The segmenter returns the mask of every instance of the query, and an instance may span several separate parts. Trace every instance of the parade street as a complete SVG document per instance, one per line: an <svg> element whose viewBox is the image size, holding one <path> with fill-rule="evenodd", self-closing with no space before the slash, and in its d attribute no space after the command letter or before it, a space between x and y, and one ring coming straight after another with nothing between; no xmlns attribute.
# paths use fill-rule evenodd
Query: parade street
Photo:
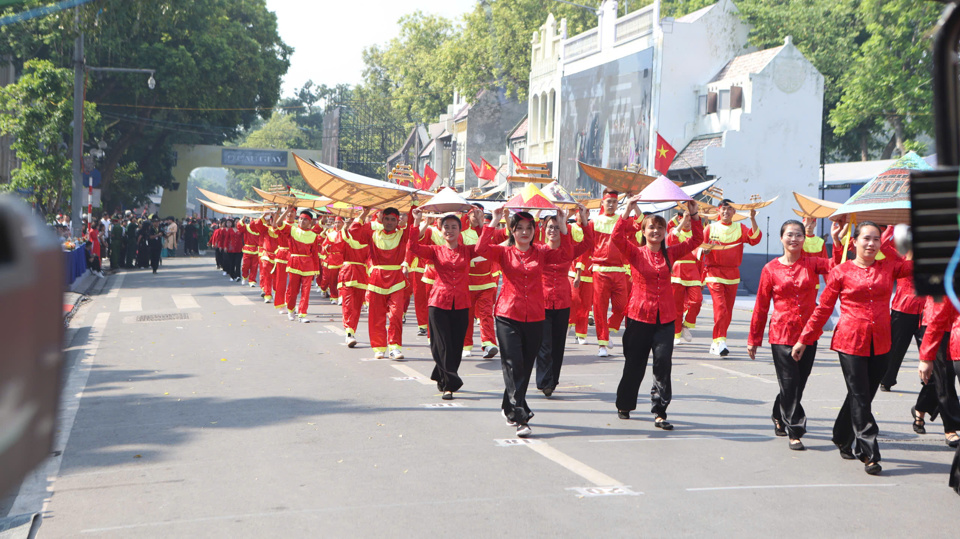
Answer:
<svg viewBox="0 0 960 539"><path fill-rule="evenodd" d="M357 335L362 345L350 350L344 344L338 308L314 294L307 324L291 323L259 298L259 290L226 281L209 257L165 259L160 272L124 272L99 280L71 321L66 344L68 365L57 452L2 505L10 515L44 510L38 537L224 537L469 536L663 536L818 537L914 535L919 524L930 537L953 537L959 519L955 493L945 486L953 452L944 443L941 423L928 422L925 437L912 433L909 413L918 387L915 349L911 349L893 392L878 394L873 406L881 428L884 475L867 476L860 463L841 460L829 434L845 390L835 352L827 351L828 332L803 399L810 419L805 452L788 451L786 438L775 438L769 416L778 385L766 346L750 362L743 347L749 312L737 310L731 330L731 355L726 360L707 355L710 309L705 309L693 343L680 346L674 354L673 432L655 429L644 396L651 381L644 380L639 407L630 421L618 420L613 400L623 363L618 339L611 358L597 358L593 334L584 347L570 343L559 388L550 400L530 386L533 436L521 441L499 414L503 383L499 361L470 357L460 367L466 384L453 401L443 401L430 377L432 362L425 339L408 320L404 333L406 361L372 360L364 321ZM787 527L783 519L802 507L802 519Z"/></svg>

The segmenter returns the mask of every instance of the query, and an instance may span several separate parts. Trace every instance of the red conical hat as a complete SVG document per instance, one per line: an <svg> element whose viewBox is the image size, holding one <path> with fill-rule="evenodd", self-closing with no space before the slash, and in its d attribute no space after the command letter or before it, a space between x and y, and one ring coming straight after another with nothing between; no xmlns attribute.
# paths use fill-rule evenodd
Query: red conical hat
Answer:
<svg viewBox="0 0 960 539"><path fill-rule="evenodd" d="M657 178L639 193L639 202L650 203L682 201L691 201L693 199L665 176L661 176Z"/></svg>
<svg viewBox="0 0 960 539"><path fill-rule="evenodd" d="M521 192L516 195L504 204L504 207L513 210L554 210L558 209L556 205L551 202L536 185L532 183L528 183Z"/></svg>

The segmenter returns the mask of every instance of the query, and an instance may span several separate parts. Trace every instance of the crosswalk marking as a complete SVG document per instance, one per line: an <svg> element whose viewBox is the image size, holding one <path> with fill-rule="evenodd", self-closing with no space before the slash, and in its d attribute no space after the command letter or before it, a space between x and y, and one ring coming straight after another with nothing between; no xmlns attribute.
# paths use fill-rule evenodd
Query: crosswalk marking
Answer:
<svg viewBox="0 0 960 539"><path fill-rule="evenodd" d="M195 309L200 307L192 295L186 294L188 295L172 295L172 298L175 304L178 309Z"/></svg>
<svg viewBox="0 0 960 539"><path fill-rule="evenodd" d="M137 312L142 311L141 297L125 297L120 300L119 312Z"/></svg>
<svg viewBox="0 0 960 539"><path fill-rule="evenodd" d="M245 296L235 295L224 295L224 297L231 305L238 306L242 306L251 305L254 303Z"/></svg>
<svg viewBox="0 0 960 539"><path fill-rule="evenodd" d="M125 273L121 273L114 278L112 283L112 287L109 291L104 297L107 298L116 298L121 288L126 274Z"/></svg>

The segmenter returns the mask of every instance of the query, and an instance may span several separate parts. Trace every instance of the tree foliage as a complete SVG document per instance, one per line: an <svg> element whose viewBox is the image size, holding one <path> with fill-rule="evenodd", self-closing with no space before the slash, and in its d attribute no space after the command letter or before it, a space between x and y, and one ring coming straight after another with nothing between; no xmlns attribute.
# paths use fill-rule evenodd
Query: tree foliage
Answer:
<svg viewBox="0 0 960 539"><path fill-rule="evenodd" d="M297 124L293 115L277 111L257 128L246 134L239 146L245 148L277 149L282 150L308 148L309 137L308 132ZM275 186L292 186L302 190L310 191L309 187L298 173L285 171L253 170L251 171L232 171L227 180L227 195L237 198L258 197L252 187L267 190Z"/></svg>
<svg viewBox="0 0 960 539"><path fill-rule="evenodd" d="M63 211L70 199L72 188L72 169L71 150L67 143L71 141L73 114L73 72L67 69L59 68L47 60L33 60L26 63L19 81L0 89L0 130L0 134L12 136L11 148L20 161L19 167L12 172L10 184L4 187L22 192L41 214L47 215ZM93 103L85 103L85 129L88 133L98 128L99 116Z"/></svg>

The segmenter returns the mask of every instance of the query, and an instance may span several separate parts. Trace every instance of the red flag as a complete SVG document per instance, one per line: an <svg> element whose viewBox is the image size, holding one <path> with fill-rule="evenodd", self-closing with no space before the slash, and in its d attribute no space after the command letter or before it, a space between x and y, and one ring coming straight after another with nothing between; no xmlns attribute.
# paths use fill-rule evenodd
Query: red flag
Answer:
<svg viewBox="0 0 960 539"><path fill-rule="evenodd" d="M489 182L494 182L497 174L497 169L487 161L483 158L481 158L481 172L477 174L478 178L485 180Z"/></svg>
<svg viewBox="0 0 960 539"><path fill-rule="evenodd" d="M475 164L470 158L467 159L472 168L475 175L479 178L481 173L481 170L479 166Z"/></svg>
<svg viewBox="0 0 960 539"><path fill-rule="evenodd" d="M422 188L420 186L424 179L418 174L416 170L412 170L412 174L414 179L413 182L413 187L418 189ZM406 184L408 187L411 183L407 180Z"/></svg>
<svg viewBox="0 0 960 539"><path fill-rule="evenodd" d="M421 189L427 190L431 188L435 182L438 176L437 172L436 172L427 164L424 169L424 173L423 177L425 181Z"/></svg>
<svg viewBox="0 0 960 539"><path fill-rule="evenodd" d="M666 175L673 161L677 154L677 151L671 146L658 133L655 158L655 164L654 168L662 174Z"/></svg>
<svg viewBox="0 0 960 539"><path fill-rule="evenodd" d="M522 168L522 162L520 158L515 155L512 151L509 151L510 155L513 162L516 168Z"/></svg>

